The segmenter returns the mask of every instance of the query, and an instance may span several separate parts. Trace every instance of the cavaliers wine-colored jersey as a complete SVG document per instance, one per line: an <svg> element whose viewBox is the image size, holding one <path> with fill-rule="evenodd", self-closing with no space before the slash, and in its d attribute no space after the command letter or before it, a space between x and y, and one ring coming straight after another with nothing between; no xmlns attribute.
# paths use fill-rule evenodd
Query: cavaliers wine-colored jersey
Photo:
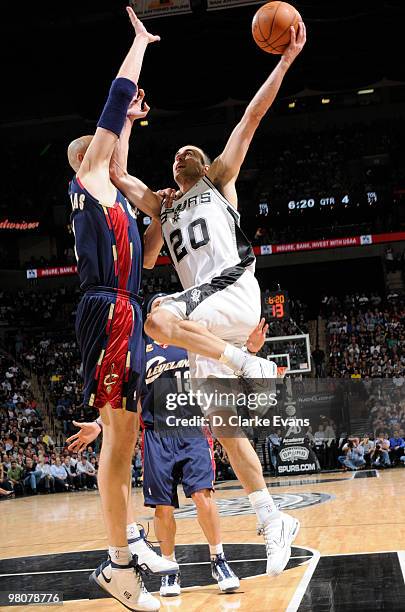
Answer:
<svg viewBox="0 0 405 612"><path fill-rule="evenodd" d="M84 385L84 404L101 408L108 403L113 407L135 411L142 378L144 362L143 322L140 301L138 296L141 278L142 250L136 219L136 215L123 195L118 190L114 206L106 206L93 197L75 176L68 186L73 210L71 217L75 240L75 246L81 289L85 292L78 307L76 318L76 333L82 358Z"/></svg>
<svg viewBox="0 0 405 612"><path fill-rule="evenodd" d="M81 286L83 291L99 286L128 291L135 294L139 294L142 264L142 247L136 220L136 213L118 189L114 206L104 206L86 190L78 178L74 177L69 184L69 194L73 210L71 216L72 226L75 238L75 249Z"/></svg>

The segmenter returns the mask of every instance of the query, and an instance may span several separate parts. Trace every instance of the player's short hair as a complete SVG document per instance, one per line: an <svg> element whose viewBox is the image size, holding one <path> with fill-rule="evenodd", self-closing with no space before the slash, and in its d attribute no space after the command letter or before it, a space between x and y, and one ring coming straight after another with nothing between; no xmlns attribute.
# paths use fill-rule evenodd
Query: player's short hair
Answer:
<svg viewBox="0 0 405 612"><path fill-rule="evenodd" d="M86 135L75 139L69 145L67 151L68 160L71 167L77 172L77 162L78 164L77 156L81 153L83 157L94 135Z"/></svg>
<svg viewBox="0 0 405 612"><path fill-rule="evenodd" d="M204 165L211 165L211 159L204 150L199 147L198 146L199 151L203 154L202 155L204 161Z"/></svg>

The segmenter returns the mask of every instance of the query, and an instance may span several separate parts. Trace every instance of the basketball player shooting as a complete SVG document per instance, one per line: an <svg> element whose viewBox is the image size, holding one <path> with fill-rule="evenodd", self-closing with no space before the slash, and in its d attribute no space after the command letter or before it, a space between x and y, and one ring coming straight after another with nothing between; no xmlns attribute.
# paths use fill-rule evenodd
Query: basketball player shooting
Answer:
<svg viewBox="0 0 405 612"><path fill-rule="evenodd" d="M159 209L162 231L184 291L164 298L152 310L145 323L145 332L157 342L185 348L189 353L191 379L240 376L249 379L264 379L276 376L276 364L252 355L242 347L250 332L259 322L261 310L260 289L254 274L255 260L252 247L240 228L235 183L254 134L275 99L285 75L306 42L306 31L304 23L300 22L296 31L291 27L290 42L275 68L250 102L241 120L232 132L222 153L211 163L206 154L198 146L186 145L177 151L173 165L174 179L180 190L175 201L168 197L161 208L161 197L155 196L154 217ZM233 469L246 491L258 518L265 541L267 553L267 574L276 575L283 571L291 555L291 544L299 531L299 522L285 513L278 512L265 484L259 460L247 437L221 437L220 432L217 436L226 451ZM138 179L129 175L118 162L111 167L113 183L138 207L146 197L151 202L150 190ZM123 137L116 151L128 146Z"/></svg>
<svg viewBox="0 0 405 612"><path fill-rule="evenodd" d="M144 589L137 564L137 557L132 558L127 539L127 508L130 489L130 467L136 432L136 404L144 366L144 349L142 312L138 295L140 286L142 257L141 244L134 212L122 194L110 181L109 168L114 149L125 123L128 110L136 95L138 81L145 52L148 44L160 39L149 33L129 7L128 13L135 32L134 41L112 85L94 136L85 136L73 141L68 148L69 162L76 174L68 187L73 209L72 221L81 287L84 293L77 312L76 329L84 370L84 402L100 409L103 426L104 436L100 459L98 481L109 546L109 558L90 575L93 582L131 610L159 610L160 602ZM141 204L143 211L150 214L147 195ZM172 571L176 571L177 564L171 563Z"/></svg>

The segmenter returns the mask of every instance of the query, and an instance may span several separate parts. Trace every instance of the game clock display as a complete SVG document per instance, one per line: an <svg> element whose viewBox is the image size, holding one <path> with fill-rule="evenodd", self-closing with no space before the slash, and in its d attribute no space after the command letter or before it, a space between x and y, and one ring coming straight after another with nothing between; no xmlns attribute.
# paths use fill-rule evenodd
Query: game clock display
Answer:
<svg viewBox="0 0 405 612"><path fill-rule="evenodd" d="M296 211L308 209L317 209L315 210L330 208L332 207L351 206L358 204L366 204L370 205L377 204L378 200L378 194L374 191L368 191L365 193L360 195L348 194L348 193L336 195L336 194L325 197L308 197L289 200L287 206L289 211Z"/></svg>
<svg viewBox="0 0 405 612"><path fill-rule="evenodd" d="M279 290L274 292L269 293L265 298L265 302L266 318L270 320L273 319L280 319L278 320L289 318L289 306L288 293L283 290Z"/></svg>

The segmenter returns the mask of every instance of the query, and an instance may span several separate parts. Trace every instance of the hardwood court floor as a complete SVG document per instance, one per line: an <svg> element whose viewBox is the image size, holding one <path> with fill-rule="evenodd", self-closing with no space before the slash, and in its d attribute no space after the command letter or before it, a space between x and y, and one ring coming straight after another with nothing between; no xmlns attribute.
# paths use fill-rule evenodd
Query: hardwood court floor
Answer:
<svg viewBox="0 0 405 612"><path fill-rule="evenodd" d="M361 472L354 478L352 473L342 473L266 479L271 493L282 507L300 520L301 529L293 548L293 558L284 573L275 579L260 575L266 570L263 540L255 532L256 518L250 511L246 496L236 480L218 485L216 497L220 507L222 532L227 555L236 573L243 578L239 593L221 595L210 579L208 549L194 513L192 502L180 495L181 508L177 522L177 557L182 567L182 578L186 587L179 598L161 599L162 611L196 612L201 610L255 612L314 611L339 610L348 605L356 605L356 610L362 610L357 599L359 588L367 600L364 609L405 609L405 600L405 469L397 468L381 472ZM0 543L0 590L50 590L57 584L59 591L65 591L64 611L117 612L125 609L112 599L88 600L87 579L91 569L103 559L106 546L98 492L87 492L20 498L1 502ZM146 526L154 511L143 507L141 491L136 489L133 496L139 519ZM35 605L37 612L59 609ZM154 540L153 523L150 519L150 539ZM158 587L154 579L148 586L152 590ZM1 607L5 611L23 608Z"/></svg>

